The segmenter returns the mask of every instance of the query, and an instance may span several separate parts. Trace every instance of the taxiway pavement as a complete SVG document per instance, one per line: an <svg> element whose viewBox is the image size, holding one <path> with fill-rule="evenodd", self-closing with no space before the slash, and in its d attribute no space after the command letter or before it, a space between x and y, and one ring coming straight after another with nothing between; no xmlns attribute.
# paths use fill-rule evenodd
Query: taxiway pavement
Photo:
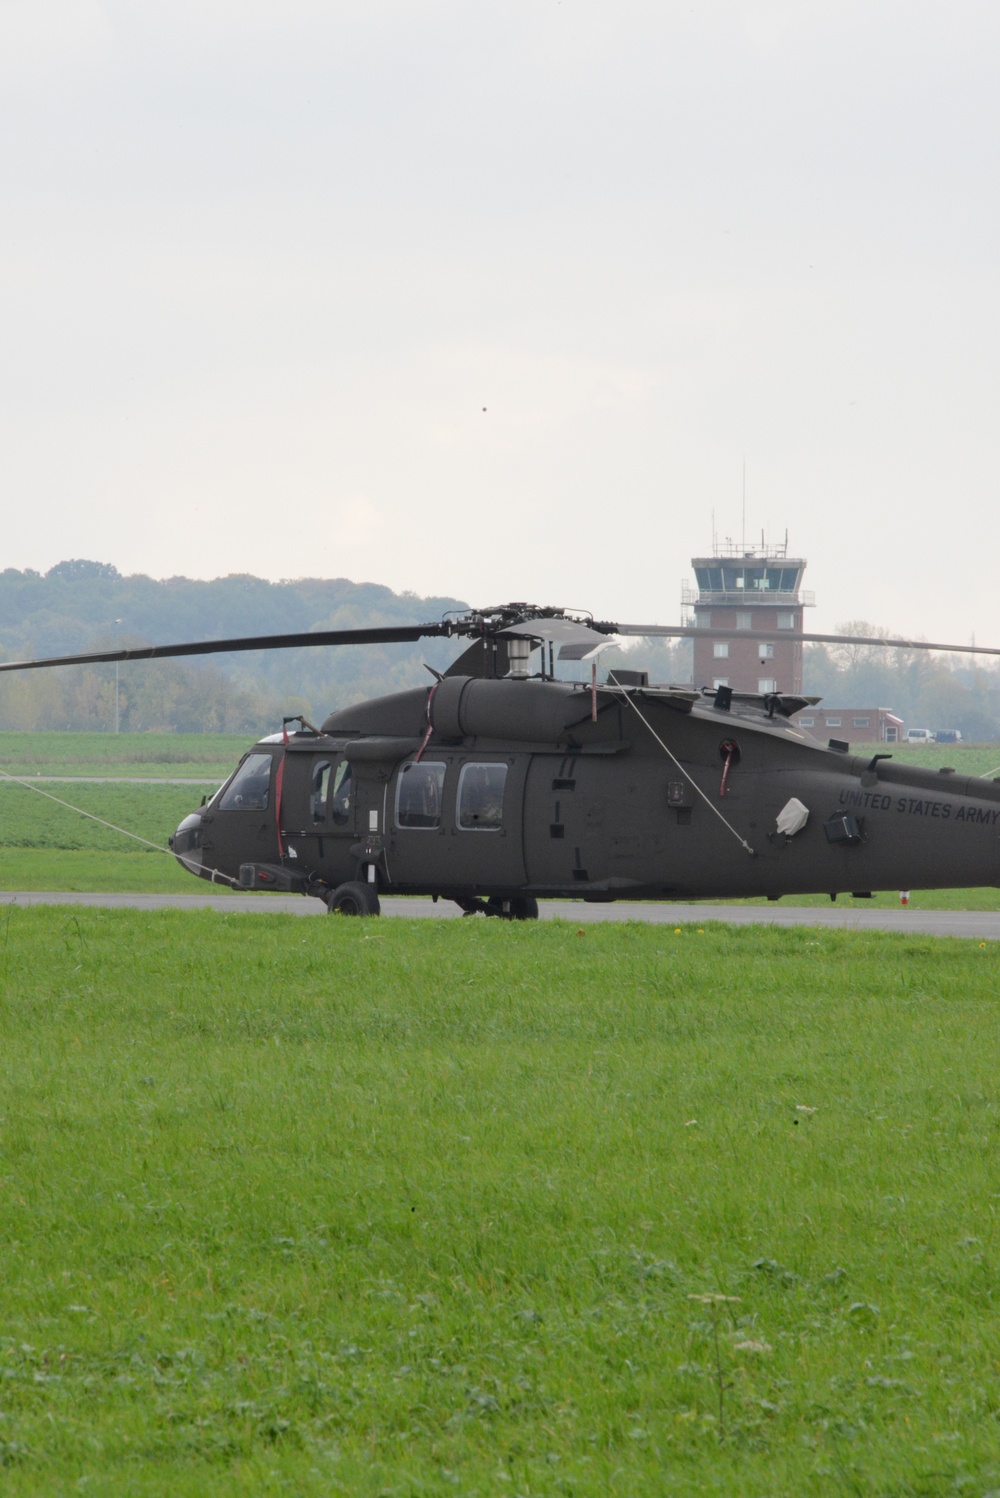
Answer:
<svg viewBox="0 0 1000 1498"><path fill-rule="evenodd" d="M862 909L853 904L824 907L701 905L622 901L606 905L569 900L540 901L541 919L560 919L580 924L635 921L676 926L722 922L737 925L811 926L829 930L878 931L1000 941L1000 912L905 909ZM323 903L309 897L262 894L172 894L53 892L0 892L0 905L54 905L147 910L214 910L221 913L290 914L301 916L326 915ZM381 904L384 917L457 918L462 914L453 903L422 898L383 897Z"/></svg>

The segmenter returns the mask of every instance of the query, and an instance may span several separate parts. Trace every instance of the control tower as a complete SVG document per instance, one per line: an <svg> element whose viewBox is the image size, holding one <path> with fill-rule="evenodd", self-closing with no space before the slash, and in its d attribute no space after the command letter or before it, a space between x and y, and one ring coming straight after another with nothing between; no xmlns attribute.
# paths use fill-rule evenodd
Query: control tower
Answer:
<svg viewBox="0 0 1000 1498"><path fill-rule="evenodd" d="M759 694L775 692L802 693L803 680L802 637L804 608L814 605L814 594L800 590L806 559L788 557L787 531L784 544L769 544L762 538L759 548L728 540L715 544L713 555L691 558L698 588L683 587L681 600L685 621L700 628L726 631L726 636L700 639L695 634L693 679L696 686L730 686L734 691Z"/></svg>

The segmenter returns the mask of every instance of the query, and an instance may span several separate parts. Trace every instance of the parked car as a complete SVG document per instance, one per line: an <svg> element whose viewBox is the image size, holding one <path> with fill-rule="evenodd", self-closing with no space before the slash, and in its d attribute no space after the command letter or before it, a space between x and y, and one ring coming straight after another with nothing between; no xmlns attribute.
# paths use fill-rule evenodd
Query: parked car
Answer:
<svg viewBox="0 0 1000 1498"><path fill-rule="evenodd" d="M960 731L956 729L943 729L934 732L934 740L939 743L958 743L962 741L962 735Z"/></svg>
<svg viewBox="0 0 1000 1498"><path fill-rule="evenodd" d="M929 745L935 741L935 735L931 730L924 728L912 728L907 730L906 739L907 743L913 745Z"/></svg>

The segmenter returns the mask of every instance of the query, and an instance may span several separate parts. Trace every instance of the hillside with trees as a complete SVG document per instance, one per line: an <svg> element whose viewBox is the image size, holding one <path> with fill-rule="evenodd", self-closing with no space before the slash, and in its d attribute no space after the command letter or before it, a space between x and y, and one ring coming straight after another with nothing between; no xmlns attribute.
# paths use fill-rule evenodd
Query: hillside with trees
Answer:
<svg viewBox="0 0 1000 1498"><path fill-rule="evenodd" d="M144 644L433 621L467 606L459 599L400 593L372 583L310 578L272 582L249 575L233 575L209 581L121 574L112 564L78 559L61 562L46 573L8 569L0 573L0 657L12 660ZM255 734L273 729L285 714L300 713L315 722L339 706L429 680L423 662L443 671L463 648L462 642L430 639L410 645L221 654L203 661L173 660L123 664L119 670L118 704L122 731L225 731ZM860 645L804 647L805 690L836 706L888 706L912 726L959 728L968 741L1000 738L1000 674L993 668L970 665L968 659ZM114 730L115 669L105 665L0 675L0 729ZM602 669L617 664L648 670L651 682L689 682L692 674L690 641L637 640L602 655ZM839 633L876 636L890 633L862 620L838 626ZM586 667L566 675L589 675Z"/></svg>
<svg viewBox="0 0 1000 1498"><path fill-rule="evenodd" d="M45 573L8 569L0 573L0 656L7 661L134 645L429 621L466 605L451 597L429 598L345 579L302 579L275 583L244 574L207 581L122 574L111 564L76 559L60 563ZM259 652L219 655L203 661L172 660L125 664L119 668L119 707L121 730L224 731L255 733L273 729L284 714L302 713L315 722L340 705L428 680L423 661L443 670L462 648L460 642L430 639L413 645ZM0 729L114 729L115 667L59 668L0 676Z"/></svg>

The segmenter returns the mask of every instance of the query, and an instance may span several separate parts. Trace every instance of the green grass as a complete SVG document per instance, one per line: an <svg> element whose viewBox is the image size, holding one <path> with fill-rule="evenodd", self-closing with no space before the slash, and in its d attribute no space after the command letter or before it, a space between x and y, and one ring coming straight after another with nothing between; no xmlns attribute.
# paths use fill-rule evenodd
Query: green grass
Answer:
<svg viewBox="0 0 1000 1498"><path fill-rule="evenodd" d="M852 745L851 754L891 753L894 760L900 763L919 765L932 770L951 766L961 775L988 776L992 773L1000 774L1000 743L964 744L936 744L924 746L874 744L868 745Z"/></svg>
<svg viewBox="0 0 1000 1498"><path fill-rule="evenodd" d="M5 849L0 846L0 891L177 894L220 896L232 892L221 882L210 886L182 868L173 857L126 853L90 852L68 852L57 850Z"/></svg>
<svg viewBox="0 0 1000 1498"><path fill-rule="evenodd" d="M0 732L0 770L12 774L30 774L143 777L201 775L217 783L224 778L251 745L250 736L237 734L101 733ZM932 769L952 765L962 774L979 775L1000 770L1000 743L920 746L853 745L852 753L890 752L898 762L919 764Z"/></svg>
<svg viewBox="0 0 1000 1498"><path fill-rule="evenodd" d="M707 927L703 933L622 925L368 922L27 909L0 919L0 1193L0 1454L5 1492L385 1494L980 1494L1000 1484L997 1180L997 948L972 943Z"/></svg>
<svg viewBox="0 0 1000 1498"><path fill-rule="evenodd" d="M64 800L162 847L183 816L198 806L202 793L216 788L213 782L193 786L45 784L46 795L17 784L0 782L0 890L65 890L166 893L192 893L207 888L179 866L175 860L59 804Z"/></svg>
<svg viewBox="0 0 1000 1498"><path fill-rule="evenodd" d="M47 783L37 789L11 782L0 782L0 850L103 851L112 854L132 854L141 846L113 828L122 828L161 847L184 816L198 807L203 794L216 790L218 782L208 781L187 786L128 784L119 785ZM92 814L85 817L71 807Z"/></svg>
<svg viewBox="0 0 1000 1498"><path fill-rule="evenodd" d="M991 886L967 889L923 890L911 891L909 905L911 909L1000 911L1000 889ZM849 894L839 895L837 908L848 906L859 909L902 909L899 891L873 892L872 898L856 900ZM798 894L782 897L780 905L808 908L831 908L829 894ZM711 903L767 907L769 903L765 897Z"/></svg>
<svg viewBox="0 0 1000 1498"><path fill-rule="evenodd" d="M0 732L0 770L9 774L151 777L203 776L217 784L227 776L252 743L252 736L236 734L182 734L160 733L124 734L98 733Z"/></svg>

